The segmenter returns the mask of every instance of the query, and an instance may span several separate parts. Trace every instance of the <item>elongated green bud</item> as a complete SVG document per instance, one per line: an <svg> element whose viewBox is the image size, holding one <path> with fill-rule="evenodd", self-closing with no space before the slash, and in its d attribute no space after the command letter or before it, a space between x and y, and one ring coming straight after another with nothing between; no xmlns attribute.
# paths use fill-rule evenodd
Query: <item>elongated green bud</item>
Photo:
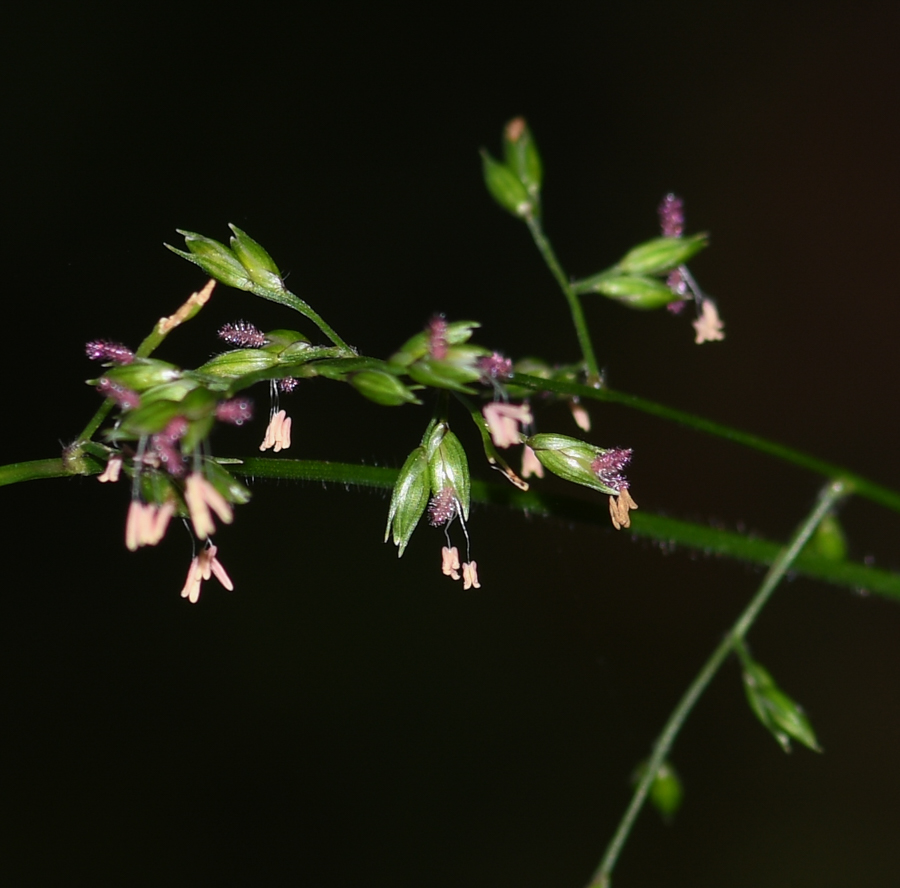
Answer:
<svg viewBox="0 0 900 888"><path fill-rule="evenodd" d="M670 763L663 762L650 785L649 798L651 803L666 820L670 819L680 807L683 799L683 788L682 783L677 773ZM644 778L649 762L643 762L636 770L633 782L637 783Z"/></svg>
<svg viewBox="0 0 900 888"><path fill-rule="evenodd" d="M631 458L631 450L599 448L574 438L558 434L542 433L527 438L524 443L534 450L536 457L545 468L565 480L580 484L610 495L618 494L627 484L621 471Z"/></svg>
<svg viewBox="0 0 900 888"><path fill-rule="evenodd" d="M530 217L534 211L533 201L526 187L509 167L492 158L486 151L482 150L481 154L482 158L484 179L489 192L496 202L503 208L515 216L522 218Z"/></svg>
<svg viewBox="0 0 900 888"><path fill-rule="evenodd" d="M744 687L751 708L759 720L769 731L786 752L790 752L790 741L794 739L814 751L821 751L810 721L802 711L801 707L779 688L768 671L744 652L739 652L742 658Z"/></svg>
<svg viewBox="0 0 900 888"><path fill-rule="evenodd" d="M363 370L349 376L349 383L366 398L384 406L399 406L406 403L421 403L410 388L405 385L395 376L382 370Z"/></svg>
<svg viewBox="0 0 900 888"><path fill-rule="evenodd" d="M591 290L602 294L634 309L647 310L659 308L679 299L663 281L650 277L635 275L611 275L597 281Z"/></svg>
<svg viewBox="0 0 900 888"><path fill-rule="evenodd" d="M707 245L707 236L704 232L688 237L661 237L643 243L630 250L616 266L620 271L627 274L647 275L660 274L675 268L684 263Z"/></svg>
<svg viewBox="0 0 900 888"><path fill-rule="evenodd" d="M390 537L398 548L398 558L402 555L427 505L431 489L428 455L424 446L418 446L409 456L401 469L393 490L385 536L385 543Z"/></svg>
<svg viewBox="0 0 900 888"><path fill-rule="evenodd" d="M543 176L542 162L532 134L524 118L518 117L508 122L504 130L504 152L506 165L518 178L532 198L538 200Z"/></svg>
<svg viewBox="0 0 900 888"><path fill-rule="evenodd" d="M246 269L231 250L222 243L193 232L182 230L176 230L185 237L185 242L190 252L181 251L167 244L165 246L172 251L202 268L210 276L227 285L244 290L250 289L252 282Z"/></svg>
<svg viewBox="0 0 900 888"><path fill-rule="evenodd" d="M272 290L283 290L284 286L279 270L273 259L261 245L240 229L233 225L228 224L234 235L230 240L231 247L235 256L246 270L247 274L253 282Z"/></svg>
<svg viewBox="0 0 900 888"><path fill-rule="evenodd" d="M462 445L458 438L445 423L439 423L437 429L440 435L440 441L433 451L429 464L431 475L431 491L435 497L440 497L444 492L450 490L457 503L464 519L468 519L470 503L470 477L466 454Z"/></svg>
<svg viewBox="0 0 900 888"><path fill-rule="evenodd" d="M105 378L121 386L140 392L157 385L178 380L181 375L180 369L174 365L153 358L136 359L133 363L110 368L104 375Z"/></svg>

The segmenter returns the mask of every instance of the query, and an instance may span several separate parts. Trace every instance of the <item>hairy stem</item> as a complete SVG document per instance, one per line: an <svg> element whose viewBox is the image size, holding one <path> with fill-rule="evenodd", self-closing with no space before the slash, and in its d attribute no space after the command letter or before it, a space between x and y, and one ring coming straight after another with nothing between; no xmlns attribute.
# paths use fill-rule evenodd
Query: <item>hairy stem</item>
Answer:
<svg viewBox="0 0 900 888"><path fill-rule="evenodd" d="M515 373L510 380L512 384L536 390L618 404L677 423L704 433L731 441L806 469L827 478L841 478L847 486L847 492L864 497L896 512L900 512L900 493L876 483L843 467L773 441L708 419L636 396L606 388L597 388L561 380L548 379Z"/></svg>
<svg viewBox="0 0 900 888"><path fill-rule="evenodd" d="M678 734L697 702L724 661L736 646L740 644L774 591L818 526L839 499L848 494L846 486L841 480L831 481L821 492L816 505L800 525L789 543L782 549L753 598L699 672L670 716L655 745L644 774L635 790L630 803L602 859L589 884L589 888L608 888L610 876L655 778L671 749Z"/></svg>

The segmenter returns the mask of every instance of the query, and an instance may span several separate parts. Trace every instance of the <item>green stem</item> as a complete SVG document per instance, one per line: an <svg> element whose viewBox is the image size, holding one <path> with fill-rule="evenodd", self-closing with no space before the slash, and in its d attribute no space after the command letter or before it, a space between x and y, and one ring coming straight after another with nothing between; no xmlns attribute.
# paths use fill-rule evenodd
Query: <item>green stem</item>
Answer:
<svg viewBox="0 0 900 888"><path fill-rule="evenodd" d="M511 384L536 390L618 404L671 421L710 435L722 438L772 456L828 478L841 478L848 487L848 491L884 506L896 512L900 512L900 493L889 489L843 467L770 440L708 419L633 395L604 388L597 388L561 380L548 379L515 373L510 380Z"/></svg>
<svg viewBox="0 0 900 888"><path fill-rule="evenodd" d="M588 384L593 385L600 385L601 376L594 352L582 306L578 296L573 289L560 264L557 259L550 243L543 231L540 220L533 216L527 216L525 220L538 249L563 292L568 303L582 354L588 373Z"/></svg>
<svg viewBox="0 0 900 888"><path fill-rule="evenodd" d="M589 884L589 888L608 888L610 876L653 782L667 757L679 732L695 705L722 664L737 644L741 643L773 592L793 563L820 523L839 499L849 493L842 481L832 481L820 493L817 504L797 529L791 540L775 560L754 597L700 671L672 713L656 743L644 774L635 790L631 801L602 859Z"/></svg>
<svg viewBox="0 0 900 888"><path fill-rule="evenodd" d="M325 336L335 345L346 350L350 354L356 354L355 350L344 341L337 333L307 302L286 289L280 290L271 290L258 285L253 285L250 291L261 297L293 309L314 323Z"/></svg>
<svg viewBox="0 0 900 888"><path fill-rule="evenodd" d="M642 511L633 514L630 533L638 537L658 541L669 549L674 546L766 567L771 565L781 550L781 545L773 541ZM391 490L396 482L397 469L321 461L261 458L219 459L220 463L234 473L245 477L333 483ZM607 511L594 498L542 493L533 487L525 493L507 482L494 483L472 480L472 501L530 514L601 527L611 533ZM797 574L839 586L900 601L900 574L846 560L837 561L809 552L803 552L791 569ZM83 453L75 464L57 458L0 466L0 486L43 478L98 474L104 469L105 461Z"/></svg>

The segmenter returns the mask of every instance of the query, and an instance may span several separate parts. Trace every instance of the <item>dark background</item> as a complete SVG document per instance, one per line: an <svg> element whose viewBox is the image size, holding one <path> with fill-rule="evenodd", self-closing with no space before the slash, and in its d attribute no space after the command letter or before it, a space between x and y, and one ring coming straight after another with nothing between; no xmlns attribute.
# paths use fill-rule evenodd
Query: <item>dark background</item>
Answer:
<svg viewBox="0 0 900 888"><path fill-rule="evenodd" d="M182 227L225 239L231 221L261 241L290 275L289 284L364 352L384 357L437 310L482 321L481 341L513 355L576 356L563 302L523 228L491 203L481 181L477 148L497 151L504 121L526 114L545 157L545 225L569 274L589 275L656 232L656 203L670 189L685 197L690 231L711 230L712 246L691 268L722 308L728 340L697 347L687 319L590 303L588 316L610 385L770 436L898 487L896 401L898 13L888 4L698 2L485 7L317 6L74 7L9 13L3 30L5 399L2 462L56 455L98 404L82 343L100 335L133 344L204 281L199 271L161 248ZM179 599L191 545L176 528L158 549L128 555L122 541L128 491L77 478L4 488L0 869L7 884L508 886L583 886L628 800L629 778L687 683L760 582L758 570L652 546L605 528L560 525L479 507L469 522L484 588L467 594L437 573L440 534L420 528L401 562L381 541L388 500L379 494L264 482L216 541L237 590L207 584L198 607ZM748 711L733 662L717 678L682 734L672 758L687 784L685 806L671 825L645 811L616 871L616 885L823 886L892 884L897 867L900 610L892 603L798 579L780 590L750 636L754 652L811 715L826 753L785 756ZM620 408L596 406L591 441L635 448L631 487L642 508L784 539L813 502L819 478ZM292 397L296 456L399 466L421 434L428 408L381 411L344 388L317 380ZM192 325L172 336L159 356L194 365L216 350L215 328L240 317L266 328L295 324L285 310L223 288ZM853 555L898 570L897 516L856 501L843 510ZM213 440L217 454L253 452L262 428ZM560 407L540 416L543 430L576 431Z"/></svg>

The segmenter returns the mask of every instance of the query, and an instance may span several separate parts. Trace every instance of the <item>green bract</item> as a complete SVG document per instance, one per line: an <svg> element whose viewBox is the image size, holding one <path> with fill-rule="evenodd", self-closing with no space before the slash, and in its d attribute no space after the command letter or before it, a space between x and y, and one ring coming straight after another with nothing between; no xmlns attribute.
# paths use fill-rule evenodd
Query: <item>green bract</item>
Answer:
<svg viewBox="0 0 900 888"><path fill-rule="evenodd" d="M415 361L424 357L428 354L431 341L431 333L426 330L413 336L388 359L388 363L402 370ZM470 339L473 331L481 326L479 322L471 321L447 322L443 334L443 340L448 347L465 343Z"/></svg>
<svg viewBox="0 0 900 888"><path fill-rule="evenodd" d="M276 290L285 288L278 268L266 250L258 243L234 225L228 224L234 235L230 240L231 247L235 256L242 265L252 281L266 288Z"/></svg>
<svg viewBox="0 0 900 888"><path fill-rule="evenodd" d="M478 363L480 358L490 355L489 351L478 346L468 344L448 347L445 358L437 358L430 356L424 357L407 366L406 371L413 380L424 385L453 390L471 394L475 392L467 384L479 381L483 373Z"/></svg>
<svg viewBox="0 0 900 888"><path fill-rule="evenodd" d="M537 434L526 439L524 443L533 449L538 459L545 468L565 480L580 484L607 494L614 495L618 492L601 481L592 465L596 459L609 451L571 437L555 434Z"/></svg>
<svg viewBox="0 0 900 888"><path fill-rule="evenodd" d="M526 187L510 168L491 157L486 151L482 150L483 172L485 183L491 195L500 206L517 217L524 218L531 216L534 209L533 202Z"/></svg>
<svg viewBox="0 0 900 888"><path fill-rule="evenodd" d="M595 292L601 293L632 308L648 310L661 307L679 299L665 283L659 279L640 275L609 275L598 280L591 288Z"/></svg>
<svg viewBox="0 0 900 888"><path fill-rule="evenodd" d="M136 360L130 364L117 366L105 371L104 377L117 384L137 392L142 392L159 384L172 382L178 380L181 375L180 369L174 365L159 360L146 358Z"/></svg>
<svg viewBox="0 0 900 888"><path fill-rule="evenodd" d="M199 266L210 276L227 285L244 290L250 289L252 282L246 269L231 250L222 243L193 232L177 229L178 233L184 236L189 252L179 250L167 244L168 249Z"/></svg>
<svg viewBox="0 0 900 888"><path fill-rule="evenodd" d="M542 183L543 171L541 159L531 132L524 118L518 117L509 122L504 129L504 155L507 168L513 172L525 187L529 195L537 204Z"/></svg>
<svg viewBox="0 0 900 888"><path fill-rule="evenodd" d="M437 440L429 462L431 477L431 491L436 496L448 488L452 489L464 519L468 520L470 501L470 478L466 455L461 443L455 434L450 430L446 423L438 423L432 436L432 440Z"/></svg>
<svg viewBox="0 0 900 888"><path fill-rule="evenodd" d="M274 367L279 363L278 356L261 349L246 348L229 351L216 356L196 369L198 373L224 378L238 378L249 373Z"/></svg>
<svg viewBox="0 0 900 888"><path fill-rule="evenodd" d="M743 667L743 679L748 701L756 716L775 738L786 752L790 752L790 739L796 740L814 751L821 751L811 724L797 703L780 690L767 670L744 653L742 657Z"/></svg>
<svg viewBox="0 0 900 888"><path fill-rule="evenodd" d="M362 395L376 403L386 406L399 406L405 403L421 403L410 388L405 385L394 375L382 370L368 369L350 375L349 381Z"/></svg>
<svg viewBox="0 0 900 888"><path fill-rule="evenodd" d="M661 815L667 819L674 815L680 807L683 799L683 789L682 782L672 766L667 762L663 762L660 766L650 785L649 792L649 800ZM645 777L649 762L643 762L638 768L634 776L634 782L637 783Z"/></svg>
<svg viewBox="0 0 900 888"><path fill-rule="evenodd" d="M398 548L398 558L402 555L428 503L431 488L428 459L425 447L419 446L409 456L401 469L393 490L385 536L385 543L392 534L393 542Z"/></svg>
<svg viewBox="0 0 900 888"><path fill-rule="evenodd" d="M617 265L618 270L627 274L648 275L665 273L684 263L707 245L707 236L704 232L687 237L661 237L643 243L629 251Z"/></svg>

